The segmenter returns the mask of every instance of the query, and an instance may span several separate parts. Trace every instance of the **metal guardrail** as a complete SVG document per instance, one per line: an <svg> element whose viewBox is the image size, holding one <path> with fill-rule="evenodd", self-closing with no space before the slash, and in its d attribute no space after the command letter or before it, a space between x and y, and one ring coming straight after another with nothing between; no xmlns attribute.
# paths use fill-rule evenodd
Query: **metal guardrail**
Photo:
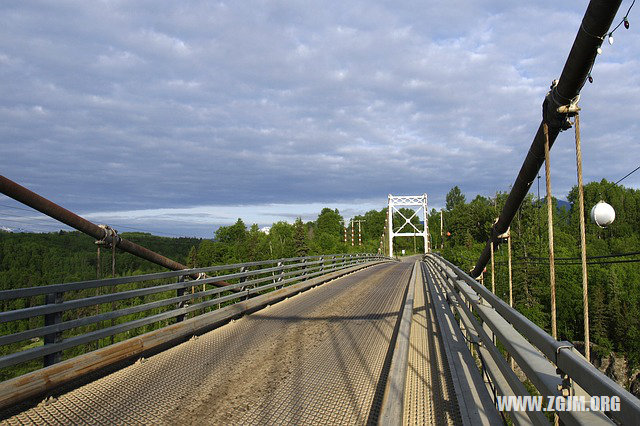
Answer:
<svg viewBox="0 0 640 426"><path fill-rule="evenodd" d="M0 301L15 300L27 307L0 312L0 323L13 323L14 332L0 336L0 369L44 358L44 367L62 361L63 351L76 348L75 352L63 353L66 359L98 348L94 342L107 338L122 341L143 333L185 320L255 295L362 263L390 259L372 254L336 254L261 261L107 279L86 281L0 291ZM206 284L225 280L230 285L207 289ZM206 273L215 276L191 281L190 276ZM101 341L103 347L114 342ZM99 294L101 289L107 289L108 293ZM77 349L81 345L95 345Z"/></svg>
<svg viewBox="0 0 640 426"><path fill-rule="evenodd" d="M444 277L443 282L449 303L459 316L471 345L476 346L483 363L483 367L497 389L502 395L524 395L522 385L517 379L495 345L497 339L541 394L545 396L585 396L588 405L588 396L617 396L620 401L620 410L607 412L614 420L623 424L635 424L640 417L640 401L597 369L578 352L570 342L558 341L457 267L434 253L426 258L428 265ZM569 424L611 424L610 420L600 412L557 411L563 422ZM530 417L525 421L519 421L513 416L515 423L539 423L542 419L534 413L527 413Z"/></svg>

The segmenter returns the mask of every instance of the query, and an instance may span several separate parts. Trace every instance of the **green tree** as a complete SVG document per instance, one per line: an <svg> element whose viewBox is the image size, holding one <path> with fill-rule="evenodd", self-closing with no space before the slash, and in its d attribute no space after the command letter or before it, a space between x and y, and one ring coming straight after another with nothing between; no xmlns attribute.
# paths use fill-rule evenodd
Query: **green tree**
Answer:
<svg viewBox="0 0 640 426"><path fill-rule="evenodd" d="M463 194L458 186L454 186L449 192L446 196L446 208L449 212L460 205L464 204L466 201L465 195Z"/></svg>
<svg viewBox="0 0 640 426"><path fill-rule="evenodd" d="M325 233L332 235L336 235L340 236L342 232L343 228L342 224L344 220L342 216L339 213L338 209L333 210L329 208L323 208L321 212L316 220L315 226L318 234Z"/></svg>
<svg viewBox="0 0 640 426"><path fill-rule="evenodd" d="M295 252L295 256L301 257L307 255L309 251L309 247L307 241L307 231L305 225L299 216L294 223L293 244Z"/></svg>
<svg viewBox="0 0 640 426"><path fill-rule="evenodd" d="M193 268L197 267L197 250L195 246L192 246L187 257L187 266L191 268Z"/></svg>
<svg viewBox="0 0 640 426"><path fill-rule="evenodd" d="M246 239L247 233L246 227L243 221L239 218L234 225L228 226L222 226L216 230L215 235L215 241L217 242L231 244L243 243Z"/></svg>
<svg viewBox="0 0 640 426"><path fill-rule="evenodd" d="M278 258L283 258L292 257L296 254L293 248L293 225L280 221L271 226L269 234L270 250L271 258L277 259Z"/></svg>
<svg viewBox="0 0 640 426"><path fill-rule="evenodd" d="M257 224L253 224L247 233L246 238L246 246L247 261L256 261L269 259L268 236L260 230Z"/></svg>

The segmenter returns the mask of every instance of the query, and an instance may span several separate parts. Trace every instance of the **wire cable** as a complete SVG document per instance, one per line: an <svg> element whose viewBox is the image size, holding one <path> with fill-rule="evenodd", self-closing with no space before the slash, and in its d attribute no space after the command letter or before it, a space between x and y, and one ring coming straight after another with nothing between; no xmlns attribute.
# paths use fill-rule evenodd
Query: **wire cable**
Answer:
<svg viewBox="0 0 640 426"><path fill-rule="evenodd" d="M587 259L599 259L603 258L622 257L640 255L640 252L630 252L628 253L613 254L607 255L591 256L587 256ZM538 257L521 257L516 259L526 261L529 260L545 260L548 258ZM580 260L582 257L559 257L555 260Z"/></svg>
<svg viewBox="0 0 640 426"><path fill-rule="evenodd" d="M623 23L628 22L628 16L631 10L634 5L636 0L633 0L631 4L623 18L613 30L609 32L609 35L612 35ZM628 24L626 24L625 27L628 28Z"/></svg>
<svg viewBox="0 0 640 426"><path fill-rule="evenodd" d="M616 182L614 184L616 185L638 170L640 169L640 166L637 167L637 168L632 171Z"/></svg>
<svg viewBox="0 0 640 426"><path fill-rule="evenodd" d="M640 259L621 259L617 260L607 260L595 261L587 262L588 265L615 264L624 263L636 263L640 262ZM550 262L538 261L520 261L518 262L513 262L516 264L524 264L526 263L536 265L548 265ZM581 265L581 262L556 262L555 265L570 266L574 266ZM506 262L495 262L501 265L507 264Z"/></svg>

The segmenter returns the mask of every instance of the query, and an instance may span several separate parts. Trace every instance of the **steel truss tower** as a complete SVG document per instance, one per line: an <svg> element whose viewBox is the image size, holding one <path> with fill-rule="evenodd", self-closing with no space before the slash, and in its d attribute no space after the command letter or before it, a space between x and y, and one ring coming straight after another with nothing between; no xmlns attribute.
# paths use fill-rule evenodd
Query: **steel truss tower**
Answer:
<svg viewBox="0 0 640 426"><path fill-rule="evenodd" d="M428 215L427 194L412 196L395 196L388 194L388 214L389 256L393 257L393 237L423 236L424 240L424 253L430 252L427 216ZM397 212L405 221L399 229L394 232L393 219L393 215ZM396 207L419 207L414 211L413 215L408 218L401 212ZM415 217L422 212L423 229L420 229L410 221ZM409 224L409 229L413 228L413 232L401 232Z"/></svg>

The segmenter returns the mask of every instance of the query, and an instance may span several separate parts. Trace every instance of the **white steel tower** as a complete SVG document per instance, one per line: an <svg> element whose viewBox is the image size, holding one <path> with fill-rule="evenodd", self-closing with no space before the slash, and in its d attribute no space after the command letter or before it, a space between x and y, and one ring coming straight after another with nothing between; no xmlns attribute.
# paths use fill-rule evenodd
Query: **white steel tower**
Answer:
<svg viewBox="0 0 640 426"><path fill-rule="evenodd" d="M388 194L388 224L389 246L389 256L393 258L393 238L401 236L422 236L424 239L424 252L427 253L430 251L429 242L428 225L427 218L428 220L427 194L415 196L395 196ZM398 229L394 231L393 220L393 216L396 212L404 219L404 223ZM410 217L408 218L401 212L396 207L418 207ZM410 221L421 213L423 225L423 230L416 226ZM409 224L411 232L401 232Z"/></svg>

